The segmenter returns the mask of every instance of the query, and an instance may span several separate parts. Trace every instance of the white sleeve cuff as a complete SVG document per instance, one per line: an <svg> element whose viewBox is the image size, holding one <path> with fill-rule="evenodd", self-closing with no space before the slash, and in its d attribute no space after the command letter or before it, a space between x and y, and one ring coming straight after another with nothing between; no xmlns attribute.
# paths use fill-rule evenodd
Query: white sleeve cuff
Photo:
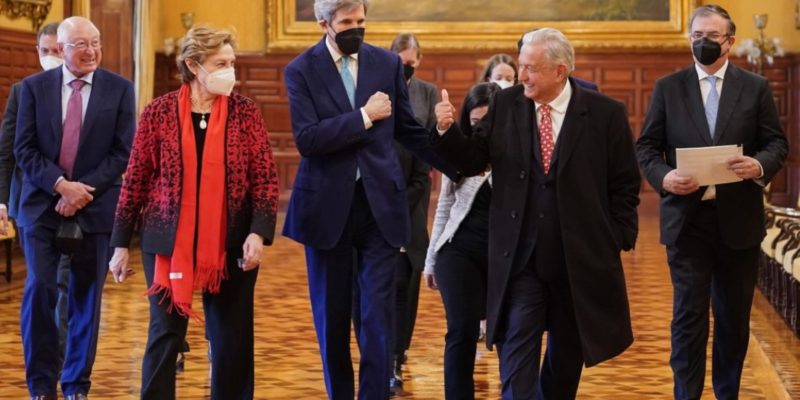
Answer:
<svg viewBox="0 0 800 400"><path fill-rule="evenodd" d="M363 107L361 108L360 109L361 113L364 124L366 130L369 130L373 125L373 124Z"/></svg>

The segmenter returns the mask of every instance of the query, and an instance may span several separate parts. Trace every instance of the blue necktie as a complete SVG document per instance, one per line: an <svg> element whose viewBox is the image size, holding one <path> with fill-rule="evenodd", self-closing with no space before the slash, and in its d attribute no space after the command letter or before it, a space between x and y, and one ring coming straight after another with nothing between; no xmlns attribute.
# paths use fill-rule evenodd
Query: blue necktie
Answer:
<svg viewBox="0 0 800 400"><path fill-rule="evenodd" d="M719 95L716 86L717 77L713 75L708 75L705 79L709 82L711 90L710 90L706 100L705 111L711 137L713 140L715 133L715 129L719 103Z"/></svg>
<svg viewBox="0 0 800 400"><path fill-rule="evenodd" d="M348 68L350 57L348 56L343 56L341 59L341 69L340 74L352 108L355 106L355 83L353 77Z"/></svg>
<svg viewBox="0 0 800 400"><path fill-rule="evenodd" d="M340 73L351 107L355 108L355 83L353 77L348 68L349 62L351 58L348 56L343 56L341 59L341 69ZM357 166L356 175L356 180L361 179L360 170Z"/></svg>

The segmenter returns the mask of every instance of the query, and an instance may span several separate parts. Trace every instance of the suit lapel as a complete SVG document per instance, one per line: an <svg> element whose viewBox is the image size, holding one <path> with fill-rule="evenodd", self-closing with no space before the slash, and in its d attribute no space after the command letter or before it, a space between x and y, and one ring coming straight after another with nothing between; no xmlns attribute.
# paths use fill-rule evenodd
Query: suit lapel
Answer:
<svg viewBox="0 0 800 400"><path fill-rule="evenodd" d="M372 52L364 45L362 45L358 55L358 73L356 85L355 100L355 104L366 104L367 101L370 95L369 90L367 69L369 65L375 65L372 61ZM393 76L394 71L385 71L386 74L392 74Z"/></svg>
<svg viewBox="0 0 800 400"><path fill-rule="evenodd" d="M705 108L702 100L702 96L700 90L698 78L694 65L685 70L683 86L684 92L684 103L691 118L696 128L696 132L701 140L708 146L712 145L711 134L708 127L708 123L705 114Z"/></svg>
<svg viewBox="0 0 800 400"><path fill-rule="evenodd" d="M521 158L523 162L523 168L529 169L533 157L541 165L541 158L539 151L537 128L535 118L535 114L533 102L527 98L521 91L515 102L513 115L517 116L513 119L516 126L516 132L519 132Z"/></svg>
<svg viewBox="0 0 800 400"><path fill-rule="evenodd" d="M325 43L326 35L322 39L312 51L313 64L322 82L322 86L326 88L334 101L342 112L348 112L353 110L349 102L339 71L332 58ZM313 91L316 88L308 88Z"/></svg>
<svg viewBox="0 0 800 400"><path fill-rule="evenodd" d="M718 111L714 140L715 145L719 144L726 131L726 128L731 118L742 91L741 72L736 67L729 63L723 82Z"/></svg>
<svg viewBox="0 0 800 400"><path fill-rule="evenodd" d="M62 96L63 74L61 68L56 68L57 72L50 74L49 79L42 81L42 92L47 94L43 100L47 104L44 109L48 110L52 110L50 118L53 140L60 149L63 128L62 113Z"/></svg>
<svg viewBox="0 0 800 400"><path fill-rule="evenodd" d="M90 95L82 125L79 139L78 154L80 154L80 150L87 141L89 134L100 111L101 105L103 100L109 100L110 98L105 96L106 86L105 74L98 68L94 73L92 80Z"/></svg>
<svg viewBox="0 0 800 400"><path fill-rule="evenodd" d="M586 129L586 117L588 109L584 95L584 90L577 85L570 79L569 83L572 87L572 96L568 105L562 126L557 139L556 150L553 156L554 162L558 159L558 164L562 166L566 164L576 145L582 134ZM558 168L559 171L564 168Z"/></svg>

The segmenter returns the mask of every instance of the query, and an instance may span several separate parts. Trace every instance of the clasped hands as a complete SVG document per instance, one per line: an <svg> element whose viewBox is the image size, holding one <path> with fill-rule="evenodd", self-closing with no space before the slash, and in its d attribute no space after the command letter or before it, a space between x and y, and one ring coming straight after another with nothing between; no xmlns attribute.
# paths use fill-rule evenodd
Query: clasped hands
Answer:
<svg viewBox="0 0 800 400"><path fill-rule="evenodd" d="M70 181L64 179L57 183L55 190L61 196L55 208L56 212L63 216L68 217L74 216L77 211L83 208L93 200L93 196L91 193L95 191L95 188L80 182Z"/></svg>
<svg viewBox="0 0 800 400"><path fill-rule="evenodd" d="M665 175L662 184L662 190L679 195L687 195L699 190L699 185L697 180L690 176L684 176L679 174L677 169L674 169ZM759 162L752 157L744 156L733 156L726 160L727 168L732 171L740 178L744 180L760 178L762 172Z"/></svg>

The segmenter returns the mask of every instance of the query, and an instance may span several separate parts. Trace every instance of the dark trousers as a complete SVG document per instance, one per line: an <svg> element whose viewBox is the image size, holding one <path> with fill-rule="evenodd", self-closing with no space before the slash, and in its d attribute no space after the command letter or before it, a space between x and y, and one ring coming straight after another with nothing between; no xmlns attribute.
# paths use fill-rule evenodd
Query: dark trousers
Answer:
<svg viewBox="0 0 800 400"><path fill-rule="evenodd" d="M228 279L222 281L220 292L216 294L202 293L206 330L210 340L212 372L211 385L211 399L222 400L233 400L252 399L254 394L254 361L253 306L254 289L259 268L245 272L238 268L235 256L229 253L227 259ZM175 370L177 354L182 350L189 320L175 312L167 312L169 299L161 300L161 294L149 296L150 308L150 319L147 344L142 364L142 376L141 399L146 400L166 400L175 398ZM143 252L142 259L148 287L152 285L155 263L155 254Z"/></svg>
<svg viewBox="0 0 800 400"><path fill-rule="evenodd" d="M100 317L101 296L108 268L109 254L109 235L85 233L81 246L69 262L68 311L69 327L66 338L66 349L63 365L59 360L59 333L54 316L58 297L57 278L61 255L54 245L56 216L47 214L38 222L23 229L27 269L27 275L21 308L21 329L24 352L27 384L31 395L55 395L61 367L61 385L64 396L80 393L87 394L91 386L90 377L96 354Z"/></svg>
<svg viewBox="0 0 800 400"><path fill-rule="evenodd" d="M359 389L358 398L364 400L381 400L389 397L389 380L391 371L395 297L395 267L398 249L389 245L383 237L370 210L363 187L359 181L356 189L348 221L342 237L333 249L323 250L306 246L309 287L313 316L322 359L324 376L329 399L353 399L355 393L350 345L351 310L353 306L353 285L357 285L360 294L359 309L360 325L358 342L361 355L359 373ZM358 258L354 269L354 251Z"/></svg>
<svg viewBox="0 0 800 400"><path fill-rule="evenodd" d="M57 277L58 297L55 312L55 320L58 328L59 338L59 351L60 361L59 365L63 364L64 359L66 352L66 342L68 323L68 292L70 269L70 265L71 257L62 255L59 261L57 272Z"/></svg>
<svg viewBox="0 0 800 400"><path fill-rule="evenodd" d="M60 378L61 368L63 365L66 349L66 340L68 324L68 288L71 257L61 255L57 271L57 281L58 295L54 318L58 328L59 346L59 369L58 373ZM24 251L24 228L17 226L17 232L20 244Z"/></svg>
<svg viewBox="0 0 800 400"><path fill-rule="evenodd" d="M532 263L510 278L506 294L505 306L499 320L500 328L497 345L500 361L500 373L502 384L502 396L503 400L558 399L575 399L583 366L582 348L574 313L570 289L566 274L562 274L551 280L545 280L540 277ZM548 333L547 349L540 369L539 364L543 333L546 329Z"/></svg>
<svg viewBox="0 0 800 400"><path fill-rule="evenodd" d="M749 338L749 320L757 273L758 246L746 249L733 249L723 245L719 235L716 208L704 202L688 219L675 245L667 247L667 251L674 293L670 366L674 375L674 395L676 399L699 399L702 394L705 376L706 350L709 332L709 306L714 311L714 334L712 354L712 381L716 398L725 400L738 398L740 380Z"/></svg>
<svg viewBox="0 0 800 400"><path fill-rule="evenodd" d="M444 369L445 397L449 400L474 399L474 381L473 377L476 351L479 334L479 324L484 312L488 262L488 251L487 238L474 237L468 232L459 231L450 243L445 244L437 254L434 273L446 312L447 330L445 338Z"/></svg>
<svg viewBox="0 0 800 400"><path fill-rule="evenodd" d="M421 271L413 268L407 253L401 252L397 259L397 265L395 278L396 286L396 301L395 305L396 319L394 351L395 357L402 360L405 351L409 349L417 314L421 275Z"/></svg>

